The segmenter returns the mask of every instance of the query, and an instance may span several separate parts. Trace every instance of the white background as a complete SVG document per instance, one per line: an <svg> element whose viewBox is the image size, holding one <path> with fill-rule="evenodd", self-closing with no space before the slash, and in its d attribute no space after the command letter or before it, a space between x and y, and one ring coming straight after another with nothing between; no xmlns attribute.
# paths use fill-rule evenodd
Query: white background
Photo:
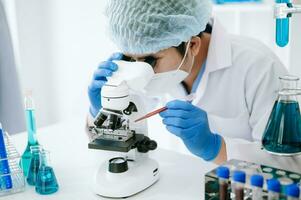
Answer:
<svg viewBox="0 0 301 200"><path fill-rule="evenodd" d="M118 50L110 41L106 33L105 19L103 12L106 0L3 0L6 6L17 57L19 75L23 91L27 89L33 89L37 111L37 122L39 127L47 125L78 116L85 118L88 108L87 87L94 69L113 52ZM247 4L239 5L215 6L214 15L225 25L229 32L257 38L263 42L279 55L286 66L297 75L301 76L300 61L297 57L301 47L300 31L301 16L294 17L292 21L291 40L292 44L283 49L277 48L274 42L275 33L272 2L262 5ZM160 144L173 148L177 146L176 139L170 136ZM161 131L159 127L151 127L155 130Z"/></svg>

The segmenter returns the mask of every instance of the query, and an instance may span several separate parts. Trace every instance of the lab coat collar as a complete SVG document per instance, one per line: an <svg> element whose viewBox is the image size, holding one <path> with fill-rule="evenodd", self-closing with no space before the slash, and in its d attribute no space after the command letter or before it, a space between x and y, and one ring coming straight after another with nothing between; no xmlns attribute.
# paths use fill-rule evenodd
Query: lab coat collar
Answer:
<svg viewBox="0 0 301 200"><path fill-rule="evenodd" d="M228 67L232 66L232 56L230 39L228 34L224 27L221 24L217 19L213 19L213 27L211 35L207 57L207 61L206 66L208 73L211 72Z"/></svg>

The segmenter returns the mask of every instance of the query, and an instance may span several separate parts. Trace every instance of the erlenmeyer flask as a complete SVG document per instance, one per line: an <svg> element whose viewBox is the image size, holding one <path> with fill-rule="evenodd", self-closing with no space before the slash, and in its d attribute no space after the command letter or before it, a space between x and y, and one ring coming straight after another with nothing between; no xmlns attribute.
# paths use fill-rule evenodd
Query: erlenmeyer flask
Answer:
<svg viewBox="0 0 301 200"><path fill-rule="evenodd" d="M45 195L54 193L58 191L59 187L53 168L51 167L49 155L49 151L42 150L40 154L40 161L41 159L40 165L37 176L36 184L35 189L39 194Z"/></svg>
<svg viewBox="0 0 301 200"><path fill-rule="evenodd" d="M299 89L297 87L297 83L300 78L293 76L283 76L285 77L280 77L281 87L279 92L277 101L275 103L263 135L262 144L263 146L268 152L279 155L293 155L301 153L301 121L300 110L298 101L297 96L301 94Z"/></svg>

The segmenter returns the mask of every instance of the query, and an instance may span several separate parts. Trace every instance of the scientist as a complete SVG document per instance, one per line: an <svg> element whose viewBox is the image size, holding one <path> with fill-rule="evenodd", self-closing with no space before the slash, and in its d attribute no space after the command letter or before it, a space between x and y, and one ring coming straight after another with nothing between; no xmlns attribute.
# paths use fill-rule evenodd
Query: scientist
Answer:
<svg viewBox="0 0 301 200"><path fill-rule="evenodd" d="M190 152L205 160L220 163L227 159L227 138L237 138L252 141L261 139L268 116L277 95L279 76L285 75L286 71L279 59L266 47L258 41L244 37L228 34L216 18L211 20L211 7L210 0L110 0L107 7L106 14L109 20L109 31L113 40L128 60L135 60L147 62L152 66L156 74L146 88L150 95L162 95L177 90L185 95L195 93L195 98L192 103L185 101L177 100L169 101L166 105L168 109L160 114L168 131L181 139ZM88 89L88 93L90 100L90 113L94 118L101 107L100 92L106 81L106 77L111 76L119 67L111 61L121 59L122 55L117 53L101 64L95 72L91 83Z"/></svg>

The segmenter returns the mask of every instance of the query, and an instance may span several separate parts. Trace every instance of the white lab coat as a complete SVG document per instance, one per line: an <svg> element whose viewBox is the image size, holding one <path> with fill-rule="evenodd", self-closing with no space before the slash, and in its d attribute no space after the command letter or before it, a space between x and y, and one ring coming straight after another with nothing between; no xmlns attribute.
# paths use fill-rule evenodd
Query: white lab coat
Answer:
<svg viewBox="0 0 301 200"><path fill-rule="evenodd" d="M279 77L287 74L286 69L277 57L268 48L258 41L245 37L228 34L221 25L218 20L214 20L205 71L196 91L196 98L192 103L201 108L207 112L211 131L219 134L226 138L226 143L228 138L237 138L250 141L261 140L263 132L269 116L272 107L277 97L277 92L279 88ZM169 148L183 149L183 144L180 144L174 136L166 136L162 127L161 118L157 117L149 120L150 130L150 135L153 135L157 141L163 140L162 146ZM186 95L183 87L179 86L164 100L166 101ZM172 145L171 143L177 143L177 145Z"/></svg>
<svg viewBox="0 0 301 200"><path fill-rule="evenodd" d="M8 24L2 0L0 0L0 123L2 123L3 128L10 133L20 132L25 130L25 116L23 108L22 103L20 88L16 66L13 46Z"/></svg>

